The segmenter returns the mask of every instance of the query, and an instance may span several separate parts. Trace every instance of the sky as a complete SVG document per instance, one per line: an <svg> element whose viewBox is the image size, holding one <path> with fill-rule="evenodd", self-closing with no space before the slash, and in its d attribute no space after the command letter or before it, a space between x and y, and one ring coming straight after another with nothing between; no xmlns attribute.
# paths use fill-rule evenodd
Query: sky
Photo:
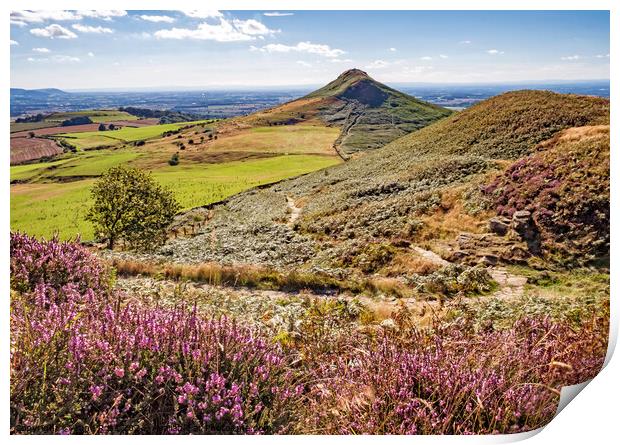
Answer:
<svg viewBox="0 0 620 445"><path fill-rule="evenodd" d="M15 11L11 13L11 86L19 88L108 89L318 85L328 82L347 68L360 68L381 82L484 83L609 79L610 24L608 11L214 11L149 11L93 10L87 11Z"/></svg>

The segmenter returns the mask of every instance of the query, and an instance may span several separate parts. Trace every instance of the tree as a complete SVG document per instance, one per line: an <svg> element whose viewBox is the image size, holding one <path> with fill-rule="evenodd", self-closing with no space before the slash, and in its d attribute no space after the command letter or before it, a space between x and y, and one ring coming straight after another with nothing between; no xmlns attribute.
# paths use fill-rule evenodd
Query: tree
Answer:
<svg viewBox="0 0 620 445"><path fill-rule="evenodd" d="M113 249L118 240L122 239L130 244L134 248L142 250L149 250L165 242L167 227L171 224L176 213L180 210L180 206L174 197L171 191L159 185L150 174L142 170L123 166L118 166L110 169L96 182L91 191L91 195L94 202L86 217L94 226L96 233L102 234L107 240L109 249Z"/></svg>
<svg viewBox="0 0 620 445"><path fill-rule="evenodd" d="M115 130L116 128L114 124L112 123L110 123L108 127L109 130Z"/></svg>
<svg viewBox="0 0 620 445"><path fill-rule="evenodd" d="M177 152L178 153L174 153L169 161L168 160L169 165L174 166L178 165L179 163L179 153ZM180 149L184 149L184 146L183 148Z"/></svg>
<svg viewBox="0 0 620 445"><path fill-rule="evenodd" d="M106 127L104 123L100 123L98 127L98 131L105 131L106 129Z"/></svg>

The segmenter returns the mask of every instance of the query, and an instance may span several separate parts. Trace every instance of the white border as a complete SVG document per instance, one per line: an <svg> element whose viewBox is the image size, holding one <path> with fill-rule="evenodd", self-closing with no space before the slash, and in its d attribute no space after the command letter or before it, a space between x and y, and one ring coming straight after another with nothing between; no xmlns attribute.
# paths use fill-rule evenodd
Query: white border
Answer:
<svg viewBox="0 0 620 445"><path fill-rule="evenodd" d="M494 1L474 0L414 1L382 0L378 2L355 2L344 0L254 0L207 1L167 0L136 1L132 0L87 1L22 1L10 0L2 3L1 35L4 42L8 42L10 33L8 15L11 9L183 9L264 10L341 10L354 9L377 10L486 10L611 10L611 79L618 76L617 64L620 23L619 2L600 0L579 1L575 0L552 1L548 0ZM528 441L533 444L565 443L611 443L611 437L617 437L617 398L620 393L620 360L615 356L600 374L545 428ZM10 191L9 184L9 155L8 143L10 70L9 65L9 45L5 43L0 46L5 63L2 72L2 121L5 129L4 168L0 169L0 177L5 215L1 222L1 281L5 291L1 300L3 317L0 376L3 400L1 420L4 434L8 435L9 427L9 294L9 248L8 244ZM292 441L303 444L317 441L335 443L367 443L378 441L396 443L501 443L526 438L521 436L454 436L338 437L313 436L283 437L192 437L184 436L174 439L161 436L147 437L118 436L112 439L117 443L135 443L139 442L164 443L170 440L195 443L210 441L236 443L250 441L257 443ZM43 440L51 444L58 443L109 442L109 437L56 437L10 436L9 440L21 443L39 443ZM616 129L612 129L612 200L614 204L617 188L618 158L614 151L619 147ZM612 290L612 333L610 343L615 345L617 338L619 305L616 292ZM612 239L616 232L619 213L618 208L612 206ZM611 249L612 263L617 264L619 250L617 242ZM618 93L614 83L611 89L612 103L618 103ZM612 275L611 289L615 289L618 280ZM616 122L615 107L612 107L612 122Z"/></svg>

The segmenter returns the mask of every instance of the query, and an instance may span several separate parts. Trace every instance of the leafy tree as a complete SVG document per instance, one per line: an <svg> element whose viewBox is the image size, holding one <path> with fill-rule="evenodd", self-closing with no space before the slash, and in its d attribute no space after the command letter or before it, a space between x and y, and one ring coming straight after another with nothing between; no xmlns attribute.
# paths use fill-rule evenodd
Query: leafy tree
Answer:
<svg viewBox="0 0 620 445"><path fill-rule="evenodd" d="M105 131L106 129L106 127L104 123L100 123L98 127L98 131Z"/></svg>
<svg viewBox="0 0 620 445"><path fill-rule="evenodd" d="M109 130L115 130L116 128L114 124L112 123L110 123L108 127Z"/></svg>
<svg viewBox="0 0 620 445"><path fill-rule="evenodd" d="M171 191L159 185L150 174L142 170L123 166L117 166L108 170L95 184L91 192L94 203L88 212L86 219L94 225L96 232L101 234L108 240L108 249L113 249L117 240L122 239L129 243L134 249L149 250L164 243L166 239L166 231L180 207Z"/></svg>
<svg viewBox="0 0 620 445"><path fill-rule="evenodd" d="M174 166L178 165L179 163L179 156L178 152L176 153L174 153L169 161L168 160L169 165ZM180 149L184 149L184 145L183 147Z"/></svg>

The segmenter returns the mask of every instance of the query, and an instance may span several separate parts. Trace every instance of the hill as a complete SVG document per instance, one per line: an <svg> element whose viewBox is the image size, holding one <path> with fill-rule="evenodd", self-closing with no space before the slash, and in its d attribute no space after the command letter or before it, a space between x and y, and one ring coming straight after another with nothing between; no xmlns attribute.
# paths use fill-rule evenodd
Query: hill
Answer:
<svg viewBox="0 0 620 445"><path fill-rule="evenodd" d="M609 101L601 98L557 94L541 91L519 91L500 95L395 141L382 148L332 168L280 183L267 189L250 191L236 196L214 209L210 223L197 237L172 242L163 250L179 261L219 261L314 267L335 271L361 268L366 272L375 272L394 262L407 263L415 253L410 246L427 246L451 260L476 261L487 255L518 262L543 253L529 251L528 240L516 237L515 242L490 234L489 219L502 213L491 197L480 192L517 159L540 166L554 162L566 147L562 145L544 155L525 156L535 152L537 145L566 129L585 126L609 125ZM608 187L608 172L599 161L608 157L608 151L597 149L604 134L582 141L577 150L600 151L598 161L603 167L595 172L593 163L566 162L576 168L585 168L578 175L584 182L594 177L590 194L584 196L584 208ZM579 238L597 241L597 256L609 248L604 236L607 217L603 211L591 225L593 231L583 225L584 214L578 212L573 220L570 214L557 218L557 227L565 231L576 225L583 228ZM576 180L559 168L556 173L565 184L574 185ZM464 232L469 232L469 248L456 240ZM283 224L288 215L296 215L290 225ZM563 200L555 208L565 208L569 201ZM540 232L535 215L532 230ZM326 95L339 89L328 85ZM601 203L592 203L591 208L601 210Z"/></svg>
<svg viewBox="0 0 620 445"><path fill-rule="evenodd" d="M237 124L255 126L288 125L311 121L341 128L341 132L335 144L341 155L348 157L354 153L378 148L402 136L424 127L451 114L450 110L422 101L393 89L374 80L361 70L353 69L343 73L336 79L325 86L297 100L234 120Z"/></svg>

